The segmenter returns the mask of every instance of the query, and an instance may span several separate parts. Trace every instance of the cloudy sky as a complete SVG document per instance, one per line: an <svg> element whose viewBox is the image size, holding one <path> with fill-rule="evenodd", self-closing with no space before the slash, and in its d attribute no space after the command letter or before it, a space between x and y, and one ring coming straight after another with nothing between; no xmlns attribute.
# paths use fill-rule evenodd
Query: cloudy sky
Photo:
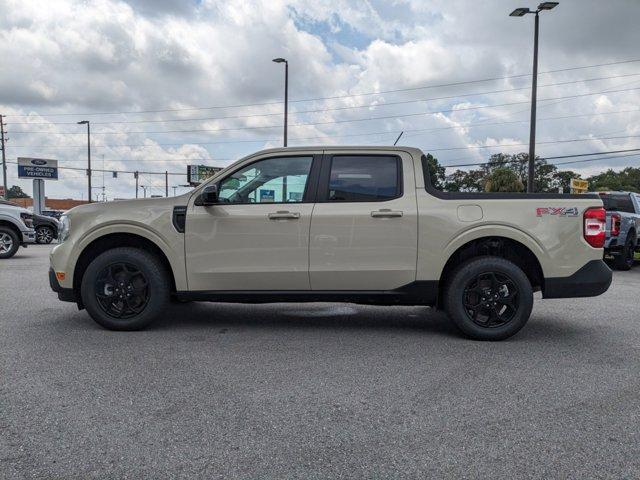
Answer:
<svg viewBox="0 0 640 480"><path fill-rule="evenodd" d="M287 57L290 67L290 145L351 144L392 144L401 130L405 132L400 144L418 147L438 157L444 166L485 161L490 153L527 151L533 28L533 15L515 19L507 15L517 6L535 7L537 3L517 0L267 0L263 1L113 0L0 0L0 114L6 115L9 162L21 156L59 159L61 167L86 167L86 129L76 121L91 120L93 167L118 170L185 173L187 164L198 163L223 166L255 150L281 145L284 67L271 61L275 57ZM541 14L537 153L544 157L640 147L640 3L636 0L563 0L555 10ZM86 198L86 177L81 170L62 170L60 181L46 183L49 196ZM135 196L133 174L120 173L116 180L107 172L104 181L108 198ZM563 166L588 174L610 167L639 166L640 155ZM149 194L164 194L164 176L141 173L140 183L151 187ZM31 180L17 180L17 166L9 163L9 185L18 184L31 195ZM171 175L170 186L186 183L186 176ZM102 186L103 173L94 172L94 185Z"/></svg>

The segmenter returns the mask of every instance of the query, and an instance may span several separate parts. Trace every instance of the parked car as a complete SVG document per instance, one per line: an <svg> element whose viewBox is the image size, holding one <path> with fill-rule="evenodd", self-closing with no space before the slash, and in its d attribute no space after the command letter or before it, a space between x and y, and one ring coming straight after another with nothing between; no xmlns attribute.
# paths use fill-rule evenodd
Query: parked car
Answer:
<svg viewBox="0 0 640 480"><path fill-rule="evenodd" d="M53 240L58 238L58 233L60 225L57 219L49 216L34 214L34 226L36 233L36 242L40 244L50 244Z"/></svg>
<svg viewBox="0 0 640 480"><path fill-rule="evenodd" d="M6 259L14 256L20 246L26 247L26 245L35 241L35 232L33 228L33 214L26 209L6 200L0 200L0 259Z"/></svg>
<svg viewBox="0 0 640 480"><path fill-rule="evenodd" d="M270 149L245 157L188 193L178 197L121 201L116 205L95 203L74 208L62 217L61 242L51 252L50 284L61 300L76 302L99 324L113 330L139 330L164 313L169 299L229 302L287 302L334 301L390 305L428 305L444 309L457 327L473 339L500 340L519 332L531 314L534 291L541 291L543 298L585 297L599 295L608 289L613 275L603 260L606 215L599 195L476 193L445 193L432 187L426 158L419 149L400 147L327 147Z"/></svg>
<svg viewBox="0 0 640 480"><path fill-rule="evenodd" d="M612 260L614 268L622 270L629 270L634 264L635 252L640 250L638 233L640 229L640 195L630 192L604 192L600 193L604 206L607 213L605 255Z"/></svg>

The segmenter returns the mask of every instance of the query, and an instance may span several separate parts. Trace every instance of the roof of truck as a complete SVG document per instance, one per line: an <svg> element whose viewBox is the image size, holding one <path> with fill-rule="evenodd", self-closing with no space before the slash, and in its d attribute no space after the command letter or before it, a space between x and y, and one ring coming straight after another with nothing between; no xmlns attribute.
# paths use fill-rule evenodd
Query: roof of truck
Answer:
<svg viewBox="0 0 640 480"><path fill-rule="evenodd" d="M376 146L366 145L362 146L354 145L349 145L345 146L341 145L320 145L318 146L302 146L282 147L260 150L250 155L250 156L267 153L289 153L293 151L329 151L327 152L344 151L387 152L397 152L402 151L420 155L423 153L420 149L414 147L396 146Z"/></svg>

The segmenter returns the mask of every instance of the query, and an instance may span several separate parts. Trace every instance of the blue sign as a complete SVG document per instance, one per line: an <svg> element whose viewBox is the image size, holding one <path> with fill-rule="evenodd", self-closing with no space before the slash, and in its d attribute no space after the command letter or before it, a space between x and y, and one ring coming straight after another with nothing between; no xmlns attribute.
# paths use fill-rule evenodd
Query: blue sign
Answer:
<svg viewBox="0 0 640 480"><path fill-rule="evenodd" d="M58 180L58 169L57 160L43 159L19 157L18 160L18 177L21 178L43 179L54 180Z"/></svg>
<svg viewBox="0 0 640 480"><path fill-rule="evenodd" d="M270 202L274 202L275 200L275 191L273 190L265 190L261 189L260 192L260 202L263 203Z"/></svg>

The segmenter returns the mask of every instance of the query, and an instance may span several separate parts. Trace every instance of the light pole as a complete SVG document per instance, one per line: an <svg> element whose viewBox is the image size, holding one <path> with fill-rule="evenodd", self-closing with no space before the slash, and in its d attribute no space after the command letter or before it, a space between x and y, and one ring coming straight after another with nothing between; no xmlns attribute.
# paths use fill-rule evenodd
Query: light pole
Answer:
<svg viewBox="0 0 640 480"><path fill-rule="evenodd" d="M546 10L551 10L557 6L560 2L541 2L535 11L528 8L517 8L509 15L515 17L521 17L527 14L535 14L534 44L533 67L532 85L531 106L530 133L528 167L527 193L534 193L535 163L535 145L536 123L537 78L538 68L538 47L539 25L539 12Z"/></svg>
<svg viewBox="0 0 640 480"><path fill-rule="evenodd" d="M278 63L285 63L285 82L284 105L284 125L283 146L287 148L287 137L288 115L288 61L283 58L276 58L272 61Z"/></svg>
<svg viewBox="0 0 640 480"><path fill-rule="evenodd" d="M87 152L88 166L87 170L88 182L88 202L92 204L92 186L91 179L92 175L91 170L91 158L90 135L90 122L87 120L77 122L77 124L82 125L87 125Z"/></svg>

